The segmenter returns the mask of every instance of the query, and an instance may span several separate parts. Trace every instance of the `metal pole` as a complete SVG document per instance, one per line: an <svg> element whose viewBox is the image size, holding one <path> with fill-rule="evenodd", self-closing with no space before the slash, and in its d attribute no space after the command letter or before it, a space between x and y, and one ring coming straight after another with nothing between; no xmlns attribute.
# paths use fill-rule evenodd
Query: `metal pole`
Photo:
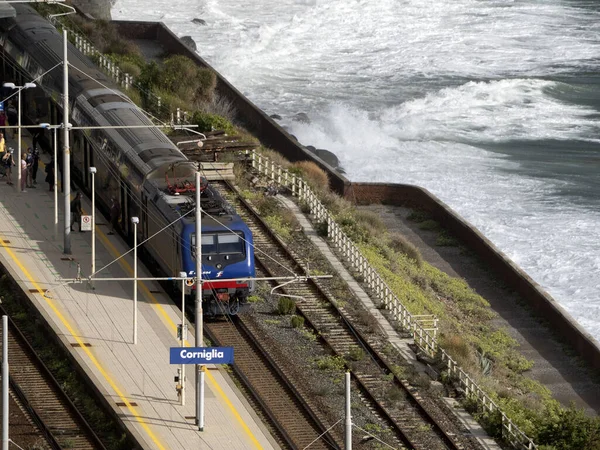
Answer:
<svg viewBox="0 0 600 450"><path fill-rule="evenodd" d="M133 314L133 328L134 326L133 335L133 344L136 345L137 343L137 224L140 220L136 217L132 217L132 221L134 226L134 291Z"/></svg>
<svg viewBox="0 0 600 450"><path fill-rule="evenodd" d="M69 107L68 68L68 50L67 30L63 29L63 81L63 118L64 140L63 171L64 209L64 254L71 254L71 240L70 227L71 219L70 196L70 159L69 136Z"/></svg>
<svg viewBox="0 0 600 450"><path fill-rule="evenodd" d="M21 192L21 182L22 178L21 161L22 154L21 143L21 117L22 113L21 108L21 93L22 87L18 87L18 141L17 145L18 149L17 162L17 192Z"/></svg>
<svg viewBox="0 0 600 450"><path fill-rule="evenodd" d="M203 347L203 322L202 299L202 265L201 242L202 238L201 233L201 181L200 172L196 172L195 183L196 190L195 194L196 206L196 238L195 242L196 246L196 278L195 317L196 328L195 347ZM204 375L204 366L196 365L196 420L200 431L204 430Z"/></svg>
<svg viewBox="0 0 600 450"><path fill-rule="evenodd" d="M92 212L91 217L92 215L91 222L92 220L91 227L92 234L91 249L92 249L91 272L92 276L95 272L95 179L96 167L90 167L89 170L91 174L92 194ZM93 282L91 287L94 288Z"/></svg>
<svg viewBox="0 0 600 450"><path fill-rule="evenodd" d="M8 450L9 446L9 375L8 352L8 316L4 315L2 317L2 450Z"/></svg>
<svg viewBox="0 0 600 450"><path fill-rule="evenodd" d="M58 181L57 152L57 128L53 128L53 134L54 156L54 184L53 188L54 192L54 197L55 219L55 225L58 225Z"/></svg>
<svg viewBox="0 0 600 450"><path fill-rule="evenodd" d="M346 386L346 392L345 419L345 450L352 450L352 427L351 404L351 387L350 383L351 379L351 375L350 372L346 372L345 376Z"/></svg>
<svg viewBox="0 0 600 450"><path fill-rule="evenodd" d="M186 280L182 278L182 283L181 287L182 293L182 320L181 337L180 346L185 348L185 336L184 332L185 328L185 292ZM185 404L185 364L181 364L181 384L182 388L181 397L181 405L184 406ZM185 272L180 273L181 278L188 275Z"/></svg>

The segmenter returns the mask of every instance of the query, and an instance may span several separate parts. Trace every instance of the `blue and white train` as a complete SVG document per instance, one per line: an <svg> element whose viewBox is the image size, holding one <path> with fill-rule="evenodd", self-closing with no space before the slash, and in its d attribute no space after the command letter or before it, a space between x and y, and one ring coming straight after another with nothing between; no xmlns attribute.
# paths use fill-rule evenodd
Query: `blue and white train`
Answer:
<svg viewBox="0 0 600 450"><path fill-rule="evenodd" d="M159 274L176 277L181 271L195 277L195 213L185 214L195 207L193 185L197 164L189 160L129 99L119 88L85 56L68 43L70 109L74 126L150 126L141 128L73 130L71 142L71 174L83 190L91 191L90 167L96 167L96 197L99 208L107 213L114 197L121 206L121 230L128 240L134 239L130 217L139 217L138 243L158 233L141 247L149 265ZM5 81L15 81L18 85L36 79L38 88L23 91L23 114L54 125L62 122L61 97L63 90L62 68L63 36L32 8L22 4L13 4L17 17L0 19L0 42ZM213 315L236 314L246 309L248 297L254 288L254 282L246 280L255 276L253 240L249 228L210 185L202 191L203 216L202 223L202 253L203 305L204 313ZM223 281L237 278L245 278L245 281Z"/></svg>

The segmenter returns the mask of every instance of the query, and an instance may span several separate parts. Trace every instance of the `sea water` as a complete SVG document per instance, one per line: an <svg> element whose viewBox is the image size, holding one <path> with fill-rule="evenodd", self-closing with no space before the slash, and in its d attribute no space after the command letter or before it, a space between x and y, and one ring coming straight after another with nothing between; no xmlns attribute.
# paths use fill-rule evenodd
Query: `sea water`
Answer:
<svg viewBox="0 0 600 450"><path fill-rule="evenodd" d="M117 0L112 12L115 19L164 21L178 36L189 35L196 41L199 53L267 114L279 114L282 124L304 144L330 150L338 156L350 180L410 183L427 188L480 230L549 293L595 337L600 339L600 241L597 234L600 223L600 110L600 6L596 1L540 0L216 0ZM295 120L297 113L306 113L311 123ZM206 25L191 23L193 18L202 18Z"/></svg>

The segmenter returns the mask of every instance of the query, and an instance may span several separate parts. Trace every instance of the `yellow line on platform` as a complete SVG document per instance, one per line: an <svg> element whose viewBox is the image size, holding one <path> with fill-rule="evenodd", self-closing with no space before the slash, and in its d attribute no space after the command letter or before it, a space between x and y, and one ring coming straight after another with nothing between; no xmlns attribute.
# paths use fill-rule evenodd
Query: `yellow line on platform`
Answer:
<svg viewBox="0 0 600 450"><path fill-rule="evenodd" d="M211 384L228 407L235 418L241 426L252 442L257 449L262 449L261 445L235 407L209 371L205 371ZM146 296L153 302L165 321L171 328L175 335L177 330L177 326L172 320L153 294L150 291L143 282L139 281L137 285L140 285ZM120 256L119 252L104 233L96 226L96 233L101 239L110 252L116 257ZM125 259L121 258L119 261L129 275L133 275L133 269ZM186 345L190 347L190 343L186 341Z"/></svg>
<svg viewBox="0 0 600 450"><path fill-rule="evenodd" d="M87 355L91 361L126 406L131 413L141 425L153 442L157 445L160 450L166 448L161 444L145 422L122 393L108 373L108 371L104 369L96 358L79 337L74 328L64 316L50 298L45 295L45 291L40 286L32 277L24 265L14 253L6 244L3 239L0 243L4 248L8 254L18 266L23 273L45 300L52 310L67 329L68 331Z"/></svg>

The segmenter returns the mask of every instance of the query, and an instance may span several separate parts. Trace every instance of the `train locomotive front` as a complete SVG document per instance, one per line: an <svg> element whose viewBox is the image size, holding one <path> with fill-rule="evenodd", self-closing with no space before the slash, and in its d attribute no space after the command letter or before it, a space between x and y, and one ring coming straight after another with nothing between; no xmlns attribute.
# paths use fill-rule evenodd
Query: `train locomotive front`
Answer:
<svg viewBox="0 0 600 450"><path fill-rule="evenodd" d="M201 251L202 271L202 297L204 314L211 316L234 315L245 312L249 308L248 297L253 291L255 284L254 251L252 234L246 224L236 215L224 215L213 218L202 217ZM196 276L196 225L194 221L184 225L182 233L182 250L184 270L191 276ZM191 290L197 289L197 282Z"/></svg>

